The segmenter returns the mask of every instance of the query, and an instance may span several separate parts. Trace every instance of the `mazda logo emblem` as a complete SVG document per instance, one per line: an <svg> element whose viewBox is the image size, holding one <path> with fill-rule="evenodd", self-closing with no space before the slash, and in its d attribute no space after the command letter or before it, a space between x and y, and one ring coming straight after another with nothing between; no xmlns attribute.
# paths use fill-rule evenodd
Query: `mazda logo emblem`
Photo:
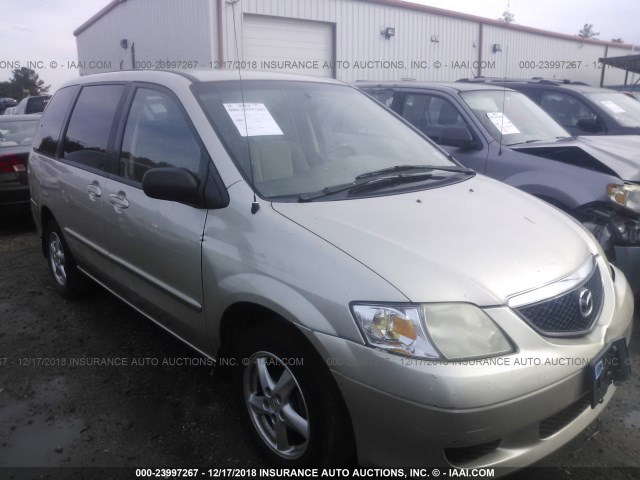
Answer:
<svg viewBox="0 0 640 480"><path fill-rule="evenodd" d="M593 298L591 290L587 288L583 288L579 294L579 306L580 312L583 318L588 318L592 314L593 310Z"/></svg>

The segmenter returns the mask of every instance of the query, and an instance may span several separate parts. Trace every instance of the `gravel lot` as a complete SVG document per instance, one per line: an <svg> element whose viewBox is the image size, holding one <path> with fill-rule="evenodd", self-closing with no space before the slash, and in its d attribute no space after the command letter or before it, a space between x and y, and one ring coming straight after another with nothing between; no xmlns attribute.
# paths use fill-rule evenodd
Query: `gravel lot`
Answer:
<svg viewBox="0 0 640 480"><path fill-rule="evenodd" d="M230 402L229 385L223 382L215 382L211 365L190 366L183 364L203 361L195 353L106 292L98 288L85 299L71 302L61 299L53 289L35 230L28 218L0 221L0 478L86 478L87 469L22 470L9 467L265 467L239 427L237 414ZM538 469L527 469L516 474L518 478L640 478L640 329L636 327L631 348L633 376L622 388L601 418L601 425L596 424L561 450L541 461L538 466L546 467L543 477ZM129 366L72 366L60 364L72 358L120 358ZM99 471L93 478L117 478L118 472L134 479L133 470L122 471L108 469ZM164 359L183 365L162 365ZM637 467L588 469L579 467Z"/></svg>

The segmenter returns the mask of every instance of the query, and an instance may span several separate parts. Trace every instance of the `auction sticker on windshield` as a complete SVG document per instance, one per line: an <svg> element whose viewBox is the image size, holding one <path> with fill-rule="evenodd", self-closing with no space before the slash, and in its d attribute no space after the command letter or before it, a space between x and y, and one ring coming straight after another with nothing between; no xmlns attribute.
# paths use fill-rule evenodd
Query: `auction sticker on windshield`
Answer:
<svg viewBox="0 0 640 480"><path fill-rule="evenodd" d="M515 134L520 133L516 126L501 112L488 112L487 116L496 128L500 131L502 135Z"/></svg>
<svg viewBox="0 0 640 480"><path fill-rule="evenodd" d="M283 135L283 133L274 119L264 104L260 103L225 103L224 106L239 132L241 136L256 136Z"/></svg>
<svg viewBox="0 0 640 480"><path fill-rule="evenodd" d="M602 100L600 103L606 107L614 113L625 113L625 110L618 105L612 101L608 100Z"/></svg>

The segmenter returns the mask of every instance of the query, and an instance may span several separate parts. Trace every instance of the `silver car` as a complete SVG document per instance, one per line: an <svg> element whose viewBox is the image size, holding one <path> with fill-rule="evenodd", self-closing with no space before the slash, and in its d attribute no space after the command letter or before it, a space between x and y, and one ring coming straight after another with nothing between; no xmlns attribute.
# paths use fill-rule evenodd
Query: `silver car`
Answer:
<svg viewBox="0 0 640 480"><path fill-rule="evenodd" d="M560 211L527 194L466 169L404 121L352 87L330 80L270 74L229 72L168 72L138 71L87 76L64 85L50 101L35 137L28 169L33 212L56 288L67 298L81 294L88 277L203 354L215 359L232 376L245 427L269 462L290 467L352 464L387 466L523 467L556 450L584 429L601 413L629 372L627 348L632 328L633 299L623 274L608 263L596 240L579 224Z"/></svg>

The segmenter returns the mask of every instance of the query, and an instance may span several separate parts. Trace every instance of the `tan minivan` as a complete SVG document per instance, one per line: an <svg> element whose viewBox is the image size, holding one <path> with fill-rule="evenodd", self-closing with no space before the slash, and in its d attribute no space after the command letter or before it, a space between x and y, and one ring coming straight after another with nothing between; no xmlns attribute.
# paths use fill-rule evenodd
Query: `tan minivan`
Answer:
<svg viewBox="0 0 640 480"><path fill-rule="evenodd" d="M206 356L232 368L236 395L248 432L271 463L293 467L352 464L387 466L524 467L565 444L599 416L629 372L627 348L632 329L633 299L624 276L606 260L597 242L576 221L532 196L466 169L406 122L354 88L332 80L271 74L232 72L171 72L141 71L92 75L67 83L51 98L35 137L28 167L32 209L56 288L67 297L78 295L88 277Z"/></svg>

